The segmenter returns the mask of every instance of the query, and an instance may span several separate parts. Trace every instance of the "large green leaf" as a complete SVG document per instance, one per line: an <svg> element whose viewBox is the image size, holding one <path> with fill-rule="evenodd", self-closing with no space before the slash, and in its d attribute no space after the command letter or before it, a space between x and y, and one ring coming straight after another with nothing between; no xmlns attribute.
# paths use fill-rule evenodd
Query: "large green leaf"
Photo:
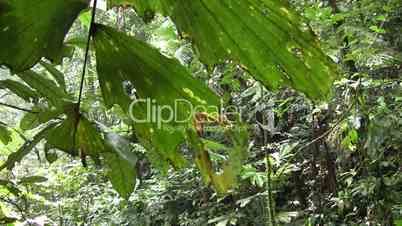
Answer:
<svg viewBox="0 0 402 226"><path fill-rule="evenodd" d="M276 88L280 85L289 85L315 99L325 98L328 94L333 81L336 77L334 64L329 59L320 49L319 45L307 24L291 9L280 0L156 0L128 0L124 3L131 3L139 13L148 18L152 11L156 11L172 18L180 32L181 36L192 40L195 51L203 62L211 66L218 63L222 63L229 59L233 60L241 65L255 77L269 87ZM123 1L114 1L117 5Z"/></svg>
<svg viewBox="0 0 402 226"><path fill-rule="evenodd" d="M172 120L168 122L149 120L144 123L135 123L135 129L142 142L152 153L155 159L168 161L177 167L183 166L184 159L177 152L178 145L183 142L185 129L181 130L176 126L188 126L191 121L193 112L189 105L196 106L219 106L218 97L200 81L196 80L179 62L161 55L159 51L149 46L143 42L135 39L113 29L102 25L96 25L94 37L97 60L97 68L102 94L106 104L109 108L116 104L120 105L126 112L130 110L133 116L138 119L146 119L147 104L139 103L129 109L131 100L123 86L124 81L128 81L135 87L137 99L150 99L154 105L174 108L178 119L190 118L184 123L178 123ZM216 108L209 108L204 111L216 111ZM160 114L166 119L166 112Z"/></svg>
<svg viewBox="0 0 402 226"><path fill-rule="evenodd" d="M88 6L88 0L0 0L0 65L6 65L14 71L19 72L24 71L30 68L43 57L45 57L51 60L56 60L63 55L63 42L65 36L73 22L81 11Z"/></svg>
<svg viewBox="0 0 402 226"><path fill-rule="evenodd" d="M105 137L106 143L108 146L112 147L114 151L112 152L116 152L120 157L128 162L134 168L137 162L137 156L130 150L132 149L129 141L115 133L107 133Z"/></svg>

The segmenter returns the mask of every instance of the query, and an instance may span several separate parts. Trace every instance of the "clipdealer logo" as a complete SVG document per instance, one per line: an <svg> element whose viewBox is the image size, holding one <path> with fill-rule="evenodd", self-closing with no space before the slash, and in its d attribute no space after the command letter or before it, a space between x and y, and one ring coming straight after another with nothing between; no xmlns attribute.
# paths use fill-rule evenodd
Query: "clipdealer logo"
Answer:
<svg viewBox="0 0 402 226"><path fill-rule="evenodd" d="M139 99L133 100L129 107L129 117L136 123L155 123L158 129L162 129L163 125L171 123L176 124L183 124L191 122L199 113L206 113L212 118L218 118L223 116L227 121L235 118L241 120L241 110L236 106L232 105L224 107L222 100L220 106L210 105L195 105L191 102L185 99L175 99L172 105L159 105L155 99L146 98L148 99Z"/></svg>

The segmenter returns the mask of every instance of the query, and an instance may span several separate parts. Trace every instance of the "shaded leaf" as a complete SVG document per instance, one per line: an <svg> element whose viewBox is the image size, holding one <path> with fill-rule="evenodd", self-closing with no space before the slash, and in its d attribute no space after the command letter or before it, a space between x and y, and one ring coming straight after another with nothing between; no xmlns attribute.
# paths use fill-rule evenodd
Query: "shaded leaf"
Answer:
<svg viewBox="0 0 402 226"><path fill-rule="evenodd" d="M66 100L70 98L69 97L66 92L56 84L56 83L45 76L41 74L39 74L31 70L29 70L24 72L17 74L22 80L38 92L41 96L45 98L54 106L58 106L64 104L65 99Z"/></svg>
<svg viewBox="0 0 402 226"><path fill-rule="evenodd" d="M30 184L46 182L48 179L46 177L38 176L28 176L30 177L25 177L21 178L18 182L20 184Z"/></svg>
<svg viewBox="0 0 402 226"><path fill-rule="evenodd" d="M68 114L66 119L61 122L57 126L50 130L46 138L48 144L73 156L78 156L78 150L75 148L76 142L73 137L78 124L79 116L74 114Z"/></svg>
<svg viewBox="0 0 402 226"><path fill-rule="evenodd" d="M115 190L119 193L122 198L128 199L130 195L134 190L136 182L136 176L137 156L132 152L128 141L116 134L112 133L108 133L106 136L106 147L108 148L109 152L102 154L105 160L106 165L107 169L107 175Z"/></svg>
<svg viewBox="0 0 402 226"><path fill-rule="evenodd" d="M136 182L136 173L135 169L132 165L132 163L122 158L116 153L108 152L103 154L107 169L107 175L113 186L113 187L123 198L128 199L130 194L134 191L135 186Z"/></svg>
<svg viewBox="0 0 402 226"><path fill-rule="evenodd" d="M63 114L70 114L75 111L76 104L71 102L65 101L61 101L61 105L55 107L53 106L48 107L40 105L35 106L32 108L33 112L29 112L24 115L20 122L20 128L24 130L30 130L38 127L38 126L48 122L53 119L59 118L57 117Z"/></svg>
<svg viewBox="0 0 402 226"><path fill-rule="evenodd" d="M34 90L33 90L29 87L19 82L12 80L6 79L8 80L4 80L0 81L0 89L7 89L21 98L28 102L29 102L37 98L38 96L35 92Z"/></svg>
<svg viewBox="0 0 402 226"><path fill-rule="evenodd" d="M11 131L8 130L8 128L0 124L0 141L5 145L7 145L10 141L11 143L12 138L12 134Z"/></svg>
<svg viewBox="0 0 402 226"><path fill-rule="evenodd" d="M70 27L82 9L87 7L89 1L83 0L0 0L0 47L2 50L0 53L0 64L9 66L15 72L21 72L30 68L43 57L53 60L58 60L63 54L63 44L64 38Z"/></svg>
<svg viewBox="0 0 402 226"><path fill-rule="evenodd" d="M13 182L8 180L4 180L0 179L0 186L4 186L9 192L15 196L19 196L19 195L21 192Z"/></svg>
<svg viewBox="0 0 402 226"><path fill-rule="evenodd" d="M137 157L131 150L130 142L122 137L114 133L107 133L106 136L106 144L113 148L113 151L117 153L119 157L125 160L130 163L132 167L135 167L137 162Z"/></svg>
<svg viewBox="0 0 402 226"><path fill-rule="evenodd" d="M47 134L50 130L54 128L55 124L50 124L34 136L32 140L25 142L17 151L10 154L4 164L0 166L0 171L6 168L10 170L15 166L15 163L20 162L25 156L29 154L34 147L43 139L47 136Z"/></svg>

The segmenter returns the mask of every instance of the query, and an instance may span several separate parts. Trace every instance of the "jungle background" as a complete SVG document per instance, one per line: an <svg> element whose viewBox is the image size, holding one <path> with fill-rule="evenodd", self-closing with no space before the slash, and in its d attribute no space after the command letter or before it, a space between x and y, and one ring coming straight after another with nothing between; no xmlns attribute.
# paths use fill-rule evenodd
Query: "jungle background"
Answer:
<svg viewBox="0 0 402 226"><path fill-rule="evenodd" d="M306 0L290 1L290 5L305 17L320 40L324 51L340 68L340 75L333 85L330 97L325 101L311 101L302 94L290 88L270 90L254 79L241 67L229 62L210 70L201 63L188 41L179 38L175 27L170 19L158 15L147 23L129 7L115 7L107 11L98 10L97 20L123 31L158 48L164 55L176 58L191 71L194 77L200 79L223 98L225 102L243 110L242 118L250 127L249 154L242 167L237 187L227 194L221 194L203 182L201 174L192 163L183 169L163 172L153 167L146 154L147 150L140 145L134 131L119 108L107 109L103 102L96 75L94 54L90 54L82 104L88 118L101 124L130 141L129 145L138 158L135 191L125 200L112 187L103 168L90 161L83 166L82 161L63 152L47 149L45 145L39 145L11 170L0 171L0 225L107 225L164 226L298 225L402 225L402 2L398 0ZM0 164L38 131L30 128L32 123L24 109L32 107L0 85L0 120L8 130L12 140L0 133ZM78 94L85 48L76 48L70 57L64 59L58 69L65 74L66 91ZM78 42L86 37L90 24L90 11L80 15L67 36ZM13 78L4 67L0 72L2 78ZM217 161L226 157L217 152L211 158ZM189 158L191 154L183 146L183 154ZM46 73L43 67L37 66L36 71ZM211 135L213 139L223 141L223 137ZM25 106L21 110L8 106Z"/></svg>

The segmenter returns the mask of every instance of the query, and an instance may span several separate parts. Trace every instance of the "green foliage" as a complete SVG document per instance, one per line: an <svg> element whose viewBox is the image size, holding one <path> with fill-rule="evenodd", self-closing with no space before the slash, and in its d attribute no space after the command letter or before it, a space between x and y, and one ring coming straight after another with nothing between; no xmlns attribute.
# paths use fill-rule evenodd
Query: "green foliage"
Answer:
<svg viewBox="0 0 402 226"><path fill-rule="evenodd" d="M110 108L115 104L119 105L134 117L141 120L147 119L147 104L140 102L130 107L131 100L123 86L123 81L129 81L135 88L138 100L156 101L151 104L173 108L178 119L185 123L175 123L172 119L168 122L161 121L170 117L166 112L161 112L156 121L134 124L137 134L144 144L160 158L156 161L170 161L175 167L182 167L182 159L177 152L179 145L184 142L185 131L191 124L191 119L195 113L188 105L204 107L205 111L212 113L216 112L219 102L217 97L201 82L192 77L187 70L176 61L163 56L155 49L140 41L102 25L96 25L96 31L94 35L95 46L97 57L97 69L102 93L106 106ZM114 78L109 75L118 71ZM176 129L172 126L182 126L183 128Z"/></svg>
<svg viewBox="0 0 402 226"><path fill-rule="evenodd" d="M63 45L64 37L81 10L87 7L87 1L83 0L21 0L0 0L0 41L2 50L0 54L0 64L6 65L16 72L21 72L30 68L43 57L47 58L54 61L59 61L63 55Z"/></svg>
<svg viewBox="0 0 402 226"><path fill-rule="evenodd" d="M10 142L12 138L11 137L11 132L8 130L9 129L0 123L0 141L5 145L6 145Z"/></svg>
<svg viewBox="0 0 402 226"><path fill-rule="evenodd" d="M18 74L19 79L20 78L31 87L36 90L36 91L40 96L45 98L54 106L58 106L62 104L65 100L69 98L66 92L61 88L52 80L48 78L44 75L43 74L39 74L31 70L29 70Z"/></svg>
<svg viewBox="0 0 402 226"><path fill-rule="evenodd" d="M170 16L175 23L182 36L193 41L195 52L200 54L201 61L211 66L219 63L223 63L229 59L236 61L268 87L275 88L282 84L289 85L314 99L324 98L329 92L332 81L336 78L334 64L319 50L317 42L308 27L298 15L280 1L263 1L259 0L245 1L204 1L200 0L192 1L181 0L175 1L163 0L145 1L124 1L132 3L141 14L147 16L151 10Z"/></svg>
<svg viewBox="0 0 402 226"><path fill-rule="evenodd" d="M0 104L0 120L0 156L0 224L37 222L47 217L46 223L53 225L200 225L267 225L267 219L274 225L391 225L401 219L401 143L402 119L400 33L401 2L396 0L363 1L292 1L292 6L278 0L219 1L207 0L108 0L109 11L96 10L97 24L91 24L91 13L86 0L51 1L0 0L0 63L12 71L0 70ZM177 98L205 107L219 105L218 97L223 97L222 111L235 108L241 122L215 114L217 109L199 109L192 113L186 104L177 106L179 117L192 116L183 122L162 121L134 122L129 116L145 119L148 105L140 102L130 107L131 101L148 98L155 100L154 106L174 106ZM74 103L80 83L88 31L92 42L89 47L81 103ZM291 89L267 90L264 85L271 89L283 85L294 88L314 100L332 96L319 106ZM323 52L331 56L343 70L344 77L332 86L337 69ZM294 9L307 18L321 41L322 51L306 22ZM68 47L75 50L73 55L64 55ZM160 117L168 118L170 112L163 110Z"/></svg>
<svg viewBox="0 0 402 226"><path fill-rule="evenodd" d="M7 161L0 166L0 171L6 168L9 170L13 169L16 163L21 161L25 156L29 154L32 150L40 141L46 137L50 129L51 130L55 126L54 124L50 124L34 136L32 140L29 140L24 143L18 150L9 155Z"/></svg>
<svg viewBox="0 0 402 226"><path fill-rule="evenodd" d="M29 102L38 98L38 94L33 90L25 85L19 82L13 80L7 79L5 80L1 80L0 83L0 89L7 89L11 92L15 94L24 100L28 102Z"/></svg>
<svg viewBox="0 0 402 226"><path fill-rule="evenodd" d="M57 69L56 70L55 66L44 61L40 61L40 63L53 77L57 82L61 89L62 88L65 92L66 88L66 84L65 81L64 74Z"/></svg>

